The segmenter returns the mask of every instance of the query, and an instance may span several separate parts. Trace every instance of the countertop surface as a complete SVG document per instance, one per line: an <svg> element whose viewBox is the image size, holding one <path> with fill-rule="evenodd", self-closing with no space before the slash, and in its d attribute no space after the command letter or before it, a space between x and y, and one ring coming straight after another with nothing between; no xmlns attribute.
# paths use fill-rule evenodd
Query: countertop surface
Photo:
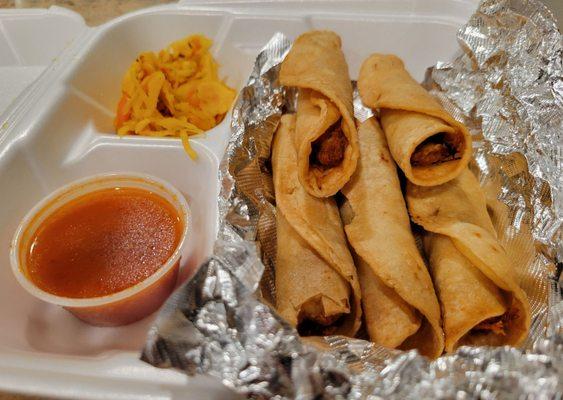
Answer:
<svg viewBox="0 0 563 400"><path fill-rule="evenodd" d="M172 0L76 0L0 0L0 8L47 8L53 5L67 8L76 12L82 15L88 25L93 26L98 25L118 16L135 10L155 5L176 2Z"/></svg>
<svg viewBox="0 0 563 400"><path fill-rule="evenodd" d="M125 13L150 6L174 2L171 0L99 0L95 1L91 0L0 0L0 8L47 8L53 5L64 7L79 13L83 16L87 24L91 26L98 25ZM560 30L562 30L563 18L563 0L543 0L554 13L559 23ZM43 398L31 396L26 396L4 393L0 393L0 400L38 400Z"/></svg>
<svg viewBox="0 0 563 400"><path fill-rule="evenodd" d="M80 13L84 18L87 24L91 26L98 25L111 19L128 12L155 5L175 2L175 0L75 0L0 0L0 8L46 8L55 5L67 8ZM543 0L554 13L559 22L560 31L562 30L563 18L563 0Z"/></svg>

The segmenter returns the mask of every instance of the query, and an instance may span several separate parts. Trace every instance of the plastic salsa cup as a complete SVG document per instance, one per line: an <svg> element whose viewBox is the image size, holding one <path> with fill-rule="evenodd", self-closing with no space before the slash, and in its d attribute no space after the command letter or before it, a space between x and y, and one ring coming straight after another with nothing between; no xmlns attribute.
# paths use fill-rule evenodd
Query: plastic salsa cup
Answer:
<svg viewBox="0 0 563 400"><path fill-rule="evenodd" d="M177 281L181 254L188 240L191 229L191 215L188 204L183 195L170 184L158 178L146 174L126 173L110 173L97 175L76 181L62 187L41 200L23 219L17 229L11 244L10 257L12 270L19 283L31 294L37 298L49 303L61 306L85 322L97 326L120 326L140 320L158 309L174 289ZM162 197L173 206L181 220L182 228L180 239L172 255L149 277L119 292L98 297L84 298L73 298L60 296L47 292L36 286L27 273L27 254L36 231L47 217L71 200L95 191L115 187L144 189Z"/></svg>

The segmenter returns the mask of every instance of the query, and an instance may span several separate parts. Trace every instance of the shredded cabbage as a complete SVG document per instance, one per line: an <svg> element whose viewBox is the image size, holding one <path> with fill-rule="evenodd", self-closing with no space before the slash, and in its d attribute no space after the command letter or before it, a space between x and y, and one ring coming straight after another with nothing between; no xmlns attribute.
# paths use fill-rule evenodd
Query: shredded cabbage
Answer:
<svg viewBox="0 0 563 400"><path fill-rule="evenodd" d="M220 123L230 108L235 96L235 91L218 78L218 64L209 52L212 41L202 35L192 35L171 44L159 53L147 52L140 54L127 71L122 82L122 95L118 105L114 124L118 135L140 135L162 137L169 136L181 138L183 147L192 159L198 156L189 143L189 137L210 129Z"/></svg>

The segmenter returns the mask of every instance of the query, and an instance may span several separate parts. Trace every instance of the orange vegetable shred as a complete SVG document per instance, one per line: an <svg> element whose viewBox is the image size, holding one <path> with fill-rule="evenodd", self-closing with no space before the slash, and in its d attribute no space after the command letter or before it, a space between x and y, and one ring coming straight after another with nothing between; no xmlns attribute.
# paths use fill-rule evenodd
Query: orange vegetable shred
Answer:
<svg viewBox="0 0 563 400"><path fill-rule="evenodd" d="M122 95L118 104L114 123L118 135L141 135L161 137L181 137L183 147L192 159L198 155L192 148L189 142L189 137L201 133L214 127L221 122L230 108L235 96L235 91L218 78L218 65L209 51L213 41L202 35L193 35L175 42L157 54L153 52L146 52L139 55L126 72L122 82Z"/></svg>

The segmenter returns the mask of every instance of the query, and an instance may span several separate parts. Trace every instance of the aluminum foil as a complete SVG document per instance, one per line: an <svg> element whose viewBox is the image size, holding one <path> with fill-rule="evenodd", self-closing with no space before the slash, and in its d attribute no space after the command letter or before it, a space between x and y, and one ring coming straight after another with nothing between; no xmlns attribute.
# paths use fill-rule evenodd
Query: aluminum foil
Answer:
<svg viewBox="0 0 563 400"><path fill-rule="evenodd" d="M204 374L216 377L227 386L251 399L417 399L424 398L465 399L560 398L563 388L563 305L558 279L561 274L561 224L560 181L561 128L563 124L562 42L552 15L540 2L532 0L485 1L457 35L464 54L449 63L439 63L428 71L424 84L455 117L467 123L475 137L475 169L489 198L489 210L501 240L517 266L521 284L531 300L533 323L527 343L521 348L465 347L431 362L414 351L404 352L382 348L366 341L335 336L302 339L270 306L275 300L275 204L269 159L271 139L283 112L293 104L296 95L278 84L279 65L292 44L281 34L275 35L258 56L250 78L233 110L232 135L218 175L222 185L219 201L220 229L213 256L201 266L195 276L169 298L150 331L141 359L159 367L177 368L191 375ZM356 118L364 119L372 115L356 94L354 102Z"/></svg>

